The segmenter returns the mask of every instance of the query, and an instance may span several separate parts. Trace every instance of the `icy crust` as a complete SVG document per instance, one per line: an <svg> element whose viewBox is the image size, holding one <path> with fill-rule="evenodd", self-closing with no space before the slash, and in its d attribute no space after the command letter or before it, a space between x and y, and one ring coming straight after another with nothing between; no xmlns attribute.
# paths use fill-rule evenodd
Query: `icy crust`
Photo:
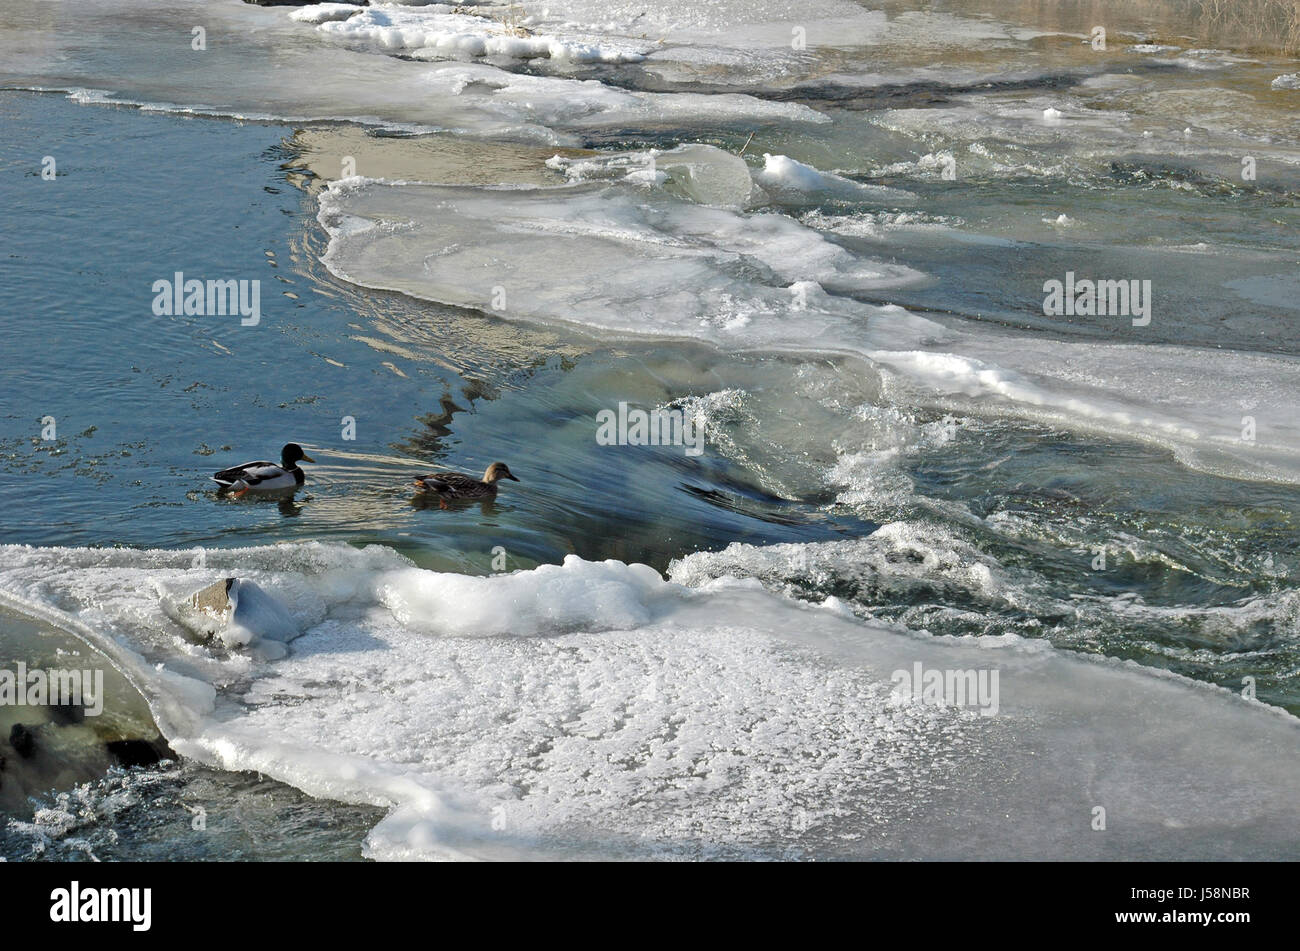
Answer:
<svg viewBox="0 0 1300 951"><path fill-rule="evenodd" d="M571 182L620 181L650 188L660 188L696 203L740 210L763 203L768 195L752 181L750 170L743 158L711 145L687 144L670 149L631 150L617 153L599 153L584 157L554 156L546 163L548 167L560 172Z"/></svg>
<svg viewBox="0 0 1300 951"><path fill-rule="evenodd" d="M9 549L0 550L0 590L8 601L55 616L102 645L129 644L151 703L186 708L188 718L166 718L175 750L220 768L259 771L319 796L394 807L368 844L378 858L488 857L535 849L623 855L783 854L808 827L861 798L861 826L884 826L910 813L948 765L944 749L969 726L970 716L945 709L895 704L887 683L781 648L763 635L693 602L701 599L643 566L577 560L502 577L480 578L420 571L385 550L301 545L207 554L210 569L190 570L184 553ZM211 644L199 649L161 606L169 594L237 569L293 608L306 633L287 657L272 663ZM807 812L798 829L789 826L793 808Z"/></svg>
<svg viewBox="0 0 1300 951"><path fill-rule="evenodd" d="M317 25L333 21L345 20L356 14L366 10L366 6L348 3L321 3L297 8L289 12L290 19L300 22Z"/></svg>
<svg viewBox="0 0 1300 951"><path fill-rule="evenodd" d="M481 122L498 116L502 124L517 123L567 130L593 130L638 125L652 129L663 125L682 124L706 129L710 123L752 128L755 123L762 125L790 122L825 124L831 119L801 104L770 102L741 94L646 93L621 89L593 80L574 80L515 74L483 64L440 64L422 75L414 89L436 101L451 99L462 109L482 112L471 120Z"/></svg>
<svg viewBox="0 0 1300 951"><path fill-rule="evenodd" d="M702 3L675 1L650 5L614 0L563 0L542 5L378 3L366 8L334 3L305 7L290 13L292 19L314 25L322 36L381 53L436 58L491 56L518 59L547 59L570 63L640 64L670 81L707 77L710 82L728 84L781 80L802 76L821 51L885 46L923 50L1019 45L1044 33L983 19L910 11L891 17L844 0L817 0L794 7L787 4L725 0Z"/></svg>
<svg viewBox="0 0 1300 951"><path fill-rule="evenodd" d="M774 343L835 347L858 324L880 341L914 340L941 327L894 307L873 307L831 296L827 291L865 291L904 285L923 276L902 265L860 259L789 218L775 214L746 216L729 209L698 206L639 191L594 183L555 188L470 188L413 184L402 188L354 178L334 183L321 197L319 219L332 236L324 262L337 275L364 285L400 291L454 305L494 310L507 319L561 320L603 330L706 339L717 343L758 347ZM496 287L505 290L504 306L492 308ZM355 219L369 220L375 227L358 231Z"/></svg>
<svg viewBox="0 0 1300 951"><path fill-rule="evenodd" d="M741 210L771 204L787 208L832 203L859 205L866 202L881 204L912 204L917 196L902 189L860 183L834 173L824 172L783 155L764 154L764 166L753 171L742 157L710 145L688 144L669 149L632 150L578 157L553 156L546 165L560 172L571 182L608 181L663 188L670 194L697 203Z"/></svg>
<svg viewBox="0 0 1300 951"><path fill-rule="evenodd" d="M584 141L578 133L602 132L634 125L646 128L745 129L786 124L828 124L832 119L802 104L766 101L742 94L651 93L621 89L593 80L575 80L513 73L484 63L438 63L413 73L397 69L411 64L395 63L370 69L371 76L389 74L390 86L371 85L346 72L308 88L292 88L270 110L263 95L224 84L220 93L213 91L213 104L190 105L125 98L102 89L39 87L35 91L64 92L76 102L139 106L142 110L269 121L306 122L343 120L413 134L447 131L493 139L534 141L557 145L578 145ZM400 121L390 118L395 111L411 118Z"/></svg>
<svg viewBox="0 0 1300 951"><path fill-rule="evenodd" d="M329 38L370 46L383 50L448 57L499 57L522 60L545 58L582 63L628 63L641 61L650 44L591 37L583 39L532 32L525 19L513 24L508 18L496 19L476 14L474 8L439 5L411 8L396 6L357 8L351 12L336 8L322 10L310 6L291 14L292 18L317 24L318 31Z"/></svg>
<svg viewBox="0 0 1300 951"><path fill-rule="evenodd" d="M893 305L871 305L856 299L926 279L906 266L865 257L785 215L697 204L670 165L661 170L656 162L601 173L602 158L557 164L567 175L589 180L554 188L491 188L388 183L353 178L333 183L320 196L319 220L331 235L324 262L334 274L352 282L516 319L577 325L601 331L690 338L730 348L847 354L865 358L885 374L887 398L897 404L1021 419L1152 442L1173 451L1182 463L1232 477L1300 481L1300 421L1289 408L1300 404L1300 375L1292 358L1168 346L1066 342L1002 333L984 325L941 324ZM740 188L702 184L696 197L739 201ZM1242 417L1269 419L1268 433L1253 441L1242 440ZM720 182L733 179L733 164L710 159ZM827 176L811 169L789 175L811 186ZM857 204L872 213L866 193Z"/></svg>
<svg viewBox="0 0 1300 951"><path fill-rule="evenodd" d="M859 183L834 173L825 172L786 156L764 153L764 167L754 177L774 197L798 201L812 198L819 201L829 198L860 202L909 202L916 197L902 190Z"/></svg>
<svg viewBox="0 0 1300 951"><path fill-rule="evenodd" d="M655 93L619 88L592 80L517 74L493 64L518 68L521 60L487 51L487 43L535 43L538 63L552 63L551 55L598 59L646 42L595 37L601 47L588 49L581 36L567 34L545 44L509 33L506 22L471 15L465 19L483 23L484 55L403 48L379 56L370 42L329 39L320 29L343 29L353 16L414 16L421 8L357 8L337 3L296 9L174 0L164 4L127 0L89 0L78 9L78 31L56 29L38 14L43 4L16 9L0 22L0 35L14 39L13 52L0 66L0 74L11 87L60 91L109 90L82 101L123 103L163 111L275 121L350 121L406 132L452 131L463 135L578 145L583 133L626 129L717 132L720 128L751 131L757 126L830 122L827 117L799 103L771 102L743 94ZM210 37L222 37L212 56L192 55L188 42L177 47L168 31L175 22L203 23ZM446 34L451 45L479 42L453 29ZM87 36L113 55L89 56ZM554 60L556 72L575 67L574 59ZM505 16L508 6L490 8L494 16ZM296 22L291 15L319 22Z"/></svg>
<svg viewBox="0 0 1300 951"><path fill-rule="evenodd" d="M548 856L619 857L1284 857L1296 849L1298 762L1277 750L1294 750L1300 724L1288 716L1228 694L1123 664L1086 662L1014 636L989 639L930 638L852 619L833 603L821 608L785 600L752 581L723 576L689 590L643 566L578 560L485 578L422 571L387 549L303 544L207 552L205 569L190 568L193 553L0 547L0 596L134 662L133 671L175 750L218 769L258 771L320 797L387 807L390 813L367 837L366 853L381 859ZM164 599L232 572L248 578L284 604L304 632L278 661L191 640L160 605ZM896 696L891 673L923 668L999 671L1001 693L996 717ZM1089 827L1094 805L1104 805L1115 833L1103 837Z"/></svg>

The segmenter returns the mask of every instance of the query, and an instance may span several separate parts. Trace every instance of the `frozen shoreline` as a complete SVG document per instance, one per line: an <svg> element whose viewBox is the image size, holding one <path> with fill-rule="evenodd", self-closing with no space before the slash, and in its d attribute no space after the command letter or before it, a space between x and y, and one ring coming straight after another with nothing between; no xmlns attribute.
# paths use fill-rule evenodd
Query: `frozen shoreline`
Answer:
<svg viewBox="0 0 1300 951"><path fill-rule="evenodd" d="M253 578L290 606L306 629L288 658L267 663L246 652L195 656L159 609L158 594L205 581L178 553L0 548L0 588L7 602L115 652L142 689L176 751L207 765L263 773L317 796L392 809L366 840L372 859L496 857L794 857L819 843L828 858L1284 858L1294 849L1296 763L1266 754L1295 744L1300 722L1283 712L1180 678L1113 661L1083 659L1032 640L933 638L847 619L836 608L786 602L750 581L722 579L692 591L664 581L644 566L580 561L483 579L409 568L390 551L311 545L209 552L210 565ZM992 717L895 698L889 672L919 664L931 669L998 669L1002 674L999 712ZM500 748L497 721L506 714L539 751L521 758ZM1111 838L1090 827L1096 805L1123 834ZM1248 763L1255 780L1243 799L1238 778Z"/></svg>

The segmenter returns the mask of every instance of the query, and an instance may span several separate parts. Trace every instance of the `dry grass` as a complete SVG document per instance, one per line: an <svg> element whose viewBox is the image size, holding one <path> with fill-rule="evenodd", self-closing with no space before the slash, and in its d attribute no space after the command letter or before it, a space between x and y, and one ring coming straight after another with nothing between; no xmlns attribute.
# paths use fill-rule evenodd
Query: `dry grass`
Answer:
<svg viewBox="0 0 1300 951"><path fill-rule="evenodd" d="M526 15L523 6L510 3L504 12L496 14L506 33L519 37L527 37L533 35L531 30L523 25L522 21Z"/></svg>
<svg viewBox="0 0 1300 951"><path fill-rule="evenodd" d="M1294 54L1300 50L1300 0L1193 0L1192 5L1197 12L1197 21L1206 36L1224 36L1236 39L1249 46L1258 46Z"/></svg>

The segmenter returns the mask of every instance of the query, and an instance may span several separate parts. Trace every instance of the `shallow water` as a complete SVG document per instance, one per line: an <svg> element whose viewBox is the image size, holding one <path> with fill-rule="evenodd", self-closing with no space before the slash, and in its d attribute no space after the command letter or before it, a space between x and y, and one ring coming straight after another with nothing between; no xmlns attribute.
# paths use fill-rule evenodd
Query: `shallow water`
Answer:
<svg viewBox="0 0 1300 951"><path fill-rule="evenodd" d="M139 7L123 1L87 7L70 40L59 4L0 5L0 32L38 38L0 60L0 195L12 244L1 265L0 541L0 580L4 605L97 646L139 690L183 764L97 779L93 756L40 800L47 824L10 826L6 856L357 857L484 856L950 857L953 839L918 837L915 822L1009 810L1023 817L1023 835L962 818L971 848L1010 857L1223 857L1294 846L1295 719L1185 682L1034 651L1048 645L1238 691L1248 677L1265 705L1300 714L1300 437L1294 328L1299 160L1294 92L1269 85L1295 62L1258 48L1196 52L1157 9L1112 27L1107 51L1091 50L1071 7L1049 22L965 3L923 13L828 3L806 13L810 51L789 50L790 15L750 8L738 34L728 7L666 8L664 23L581 35L609 50L646 49L642 63L438 58L407 45L381 50L366 32L335 38L278 10L209 5L206 55L184 46L192 4ZM196 643L159 604L236 571L276 592L308 631L281 659ZM1006 717L917 715L884 699L888 671L917 655L1002 667ZM206 474L293 440L310 448L306 488L282 504L216 498ZM1066 273L1153 281L1152 318L1045 316L1042 284ZM152 284L175 274L261 281L261 323L242 327L237 316L154 316ZM620 404L685 407L705 420L706 447L599 445L595 415ZM410 477L441 465L475 472L499 458L519 476L492 504L445 511L414 496ZM321 829L286 846L255 830L189 837L176 801L220 815L229 797L255 806L257 829L318 813ZM1230 836L1215 835L1216 800L1252 749L1277 761ZM1105 846L1088 839L1087 813L1104 788L1129 831ZM1196 780L1175 748L1190 722L1206 743ZM562 561L644 563L687 589L661 589L623 568ZM16 657L48 637L0 614ZM1015 759L1016 791L978 763Z"/></svg>

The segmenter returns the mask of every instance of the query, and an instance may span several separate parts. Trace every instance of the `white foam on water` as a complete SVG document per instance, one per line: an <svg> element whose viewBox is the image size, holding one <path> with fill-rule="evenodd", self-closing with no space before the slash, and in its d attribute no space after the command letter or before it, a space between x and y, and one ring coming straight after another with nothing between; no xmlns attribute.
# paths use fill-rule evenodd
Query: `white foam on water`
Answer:
<svg viewBox="0 0 1300 951"><path fill-rule="evenodd" d="M31 821L9 819L7 831L28 844L27 858L66 861L77 859L101 862L95 851L100 841L116 839L114 825L131 812L145 809L167 783L166 775L153 771L114 771L107 777L97 781L78 784L70 790L52 795L34 809Z"/></svg>
<svg viewBox="0 0 1300 951"><path fill-rule="evenodd" d="M887 240L891 231L922 231L941 232L960 241L959 229L966 223L958 217L929 214L923 211L881 212L864 212L847 215L836 215L817 210L801 215L800 221L816 230L852 237Z"/></svg>
<svg viewBox="0 0 1300 951"><path fill-rule="evenodd" d="M616 857L1284 857L1296 848L1298 763L1269 752L1293 747L1300 725L1290 716L1217 690L1118 663L1086 661L1016 637L973 640L920 637L768 593L757 581L720 577L693 589L666 581L645 566L579 560L484 579L419 570L387 549L302 544L207 552L207 569L193 569L189 552L0 547L0 595L7 604L52 620L129 664L174 750L219 769L257 771L320 797L385 806L390 814L367 836L366 854L383 859L547 856ZM160 606L160 595L232 574L251 579L289 608L304 632L277 661L212 644L194 645ZM897 696L891 674L917 664L936 669L997 669L1001 677L997 716ZM1089 828L1094 805L1106 807L1113 832L1101 836Z"/></svg>
<svg viewBox="0 0 1300 951"><path fill-rule="evenodd" d="M853 599L870 616L871 594L887 592L895 600L914 587L930 592L948 591L1006 605L1028 600L1028 593L1038 587L1036 579L1024 573L1010 571L968 541L939 526L919 521L889 522L866 537L819 543L790 543L766 546L732 543L720 552L695 552L671 563L669 577L680 583L698 587L728 575L757 578L770 588L793 594L792 579L807 587L853 587L862 592Z"/></svg>
<svg viewBox="0 0 1300 951"><path fill-rule="evenodd" d="M898 162L874 169L873 175L905 175L916 178L942 179L945 174L955 174L956 157L949 151L943 151L923 154L918 160Z"/></svg>
<svg viewBox="0 0 1300 951"><path fill-rule="evenodd" d="M547 166L562 172L570 182L603 181L621 181L653 187L663 187L669 192L697 203L739 209L760 203L766 196L754 185L749 167L742 158L714 146L699 144L687 144L666 150L655 149L596 154L579 158L556 155L547 162Z"/></svg>
<svg viewBox="0 0 1300 951"><path fill-rule="evenodd" d="M698 588L726 576L758 579L770 589L794 597L819 600L832 591L850 615L902 624L912 630L932 629L991 637L1010 631L1044 638L1056 644L1094 650L1121 629L1127 644L1136 639L1151 656L1162 656L1212 672L1254 657L1267 661L1300 639L1300 591L1290 587L1217 605L1148 603L1133 591L1112 595L1067 591L1029 566L1001 563L980 544L991 535L1011 540L1044 542L1060 552L1074 552L1085 567L1097 554L1097 539L1104 531L1105 549L1112 564L1148 565L1201 576L1213 583L1231 582L1173 555L1159 542L1072 519L1057 523L1001 510L984 520L967 511L949 510L885 523L870 535L834 541L763 546L734 542L718 552L699 551L673 561L667 573L672 580ZM840 465L829 479L848 484L837 500L857 507L878 500L894 459L863 459L864 466ZM1270 555L1235 568L1286 582L1288 568ZM1215 552L1210 539L1197 541L1207 558L1229 555ZM1258 651L1224 644L1264 643ZM1257 640L1259 630L1271 631L1268 641Z"/></svg>

